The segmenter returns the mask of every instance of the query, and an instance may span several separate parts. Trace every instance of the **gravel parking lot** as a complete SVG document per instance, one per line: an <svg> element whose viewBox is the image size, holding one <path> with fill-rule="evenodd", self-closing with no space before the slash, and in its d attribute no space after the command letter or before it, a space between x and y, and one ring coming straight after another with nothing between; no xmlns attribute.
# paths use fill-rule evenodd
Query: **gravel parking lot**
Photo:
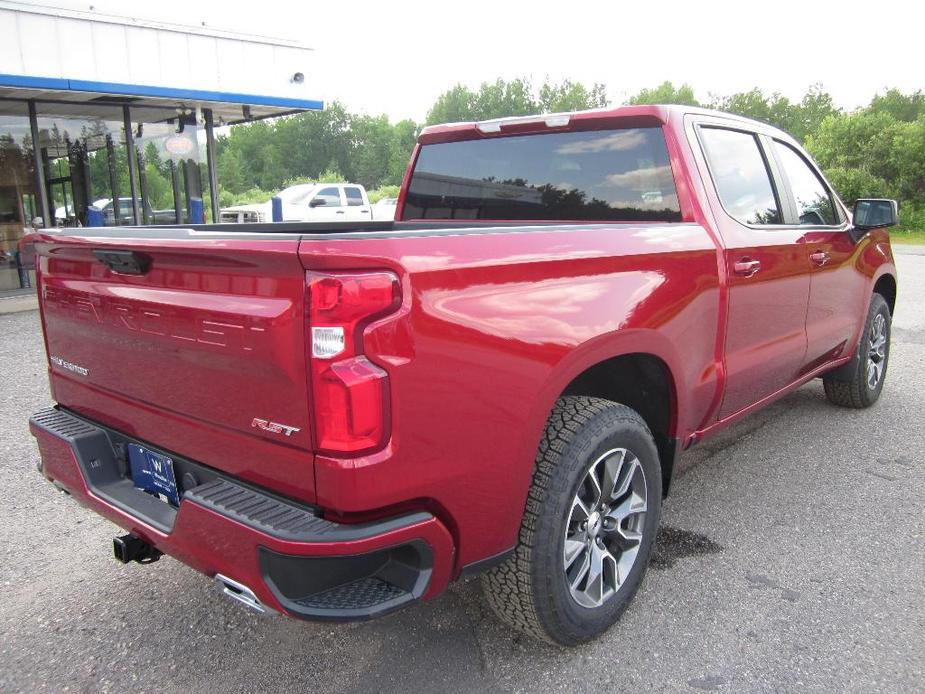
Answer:
<svg viewBox="0 0 925 694"><path fill-rule="evenodd" d="M118 529L59 493L36 474L37 449L27 430L28 414L50 402L37 312L0 316L0 579L4 590L0 611L0 691L358 692L363 691L782 691L923 691L925 679L925 253L899 247L900 291L889 376L882 400L870 411L845 411L827 404L819 381L810 384L736 428L690 452L666 505L657 556L636 600L620 623L600 641L574 650L559 650L519 637L496 621L483 602L477 580L457 585L439 599L371 623L336 625L256 618L222 596L209 580L168 557L152 566L119 566L111 557L111 539Z"/></svg>

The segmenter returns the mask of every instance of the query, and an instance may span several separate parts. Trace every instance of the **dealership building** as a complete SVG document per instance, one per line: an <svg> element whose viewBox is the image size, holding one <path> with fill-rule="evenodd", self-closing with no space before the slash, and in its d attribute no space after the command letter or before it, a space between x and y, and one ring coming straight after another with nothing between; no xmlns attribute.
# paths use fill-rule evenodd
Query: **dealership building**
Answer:
<svg viewBox="0 0 925 694"><path fill-rule="evenodd" d="M29 292L31 273L19 261L17 242L33 226L159 225L209 222L219 219L218 186L215 162L215 129L226 125L324 108L314 89L312 50L292 41L80 11L0 0L0 297Z"/></svg>

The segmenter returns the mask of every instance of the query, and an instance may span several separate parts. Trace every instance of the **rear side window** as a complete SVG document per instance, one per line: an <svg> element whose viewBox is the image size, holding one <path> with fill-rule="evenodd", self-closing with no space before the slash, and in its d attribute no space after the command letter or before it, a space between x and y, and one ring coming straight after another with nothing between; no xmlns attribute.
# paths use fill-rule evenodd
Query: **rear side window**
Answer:
<svg viewBox="0 0 925 694"><path fill-rule="evenodd" d="M755 136L749 133L719 128L703 127L700 132L710 170L720 199L728 214L742 223L759 225L770 224L781 224L780 208L772 186L767 166Z"/></svg>
<svg viewBox="0 0 925 694"><path fill-rule="evenodd" d="M348 206L361 206L364 204L361 191L355 187L346 187L345 189Z"/></svg>
<svg viewBox="0 0 925 694"><path fill-rule="evenodd" d="M404 209L404 218L454 219L617 221L680 221L681 216L675 187L662 129L648 128L507 136L478 140L422 145L410 182Z"/></svg>
<svg viewBox="0 0 925 694"><path fill-rule="evenodd" d="M834 225L838 223L838 217L830 194L826 187L802 156L789 146L775 140L774 146L794 198L801 225Z"/></svg>

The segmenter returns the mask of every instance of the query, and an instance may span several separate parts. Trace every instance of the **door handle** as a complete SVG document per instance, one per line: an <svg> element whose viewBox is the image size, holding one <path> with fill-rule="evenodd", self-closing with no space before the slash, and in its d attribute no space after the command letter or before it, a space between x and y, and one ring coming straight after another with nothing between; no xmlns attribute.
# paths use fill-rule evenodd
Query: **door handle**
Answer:
<svg viewBox="0 0 925 694"><path fill-rule="evenodd" d="M824 265L830 260L830 256L827 252L823 251L818 251L810 254L810 260L816 265L820 267Z"/></svg>
<svg viewBox="0 0 925 694"><path fill-rule="evenodd" d="M760 269L762 263L758 260L754 260L745 258L735 262L733 267L735 274L742 276L749 277L754 276Z"/></svg>
<svg viewBox="0 0 925 694"><path fill-rule="evenodd" d="M338 210L337 212L336 210L336 214L340 214L341 215L346 213L343 211Z"/></svg>
<svg viewBox="0 0 925 694"><path fill-rule="evenodd" d="M109 267L114 272L122 274L143 275L147 273L151 264L151 259L148 255L134 251L126 250L118 250L96 249L93 253L97 260Z"/></svg>

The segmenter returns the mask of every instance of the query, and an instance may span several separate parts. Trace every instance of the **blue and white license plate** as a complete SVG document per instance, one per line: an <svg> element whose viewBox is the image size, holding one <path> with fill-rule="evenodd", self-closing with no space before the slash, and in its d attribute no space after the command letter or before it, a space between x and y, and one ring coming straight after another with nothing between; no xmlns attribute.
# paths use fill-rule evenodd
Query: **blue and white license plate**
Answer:
<svg viewBox="0 0 925 694"><path fill-rule="evenodd" d="M154 452L136 444L128 444L128 452L132 479L135 487L158 497L162 500L175 506L179 506L179 496L173 468L173 462L170 457Z"/></svg>

